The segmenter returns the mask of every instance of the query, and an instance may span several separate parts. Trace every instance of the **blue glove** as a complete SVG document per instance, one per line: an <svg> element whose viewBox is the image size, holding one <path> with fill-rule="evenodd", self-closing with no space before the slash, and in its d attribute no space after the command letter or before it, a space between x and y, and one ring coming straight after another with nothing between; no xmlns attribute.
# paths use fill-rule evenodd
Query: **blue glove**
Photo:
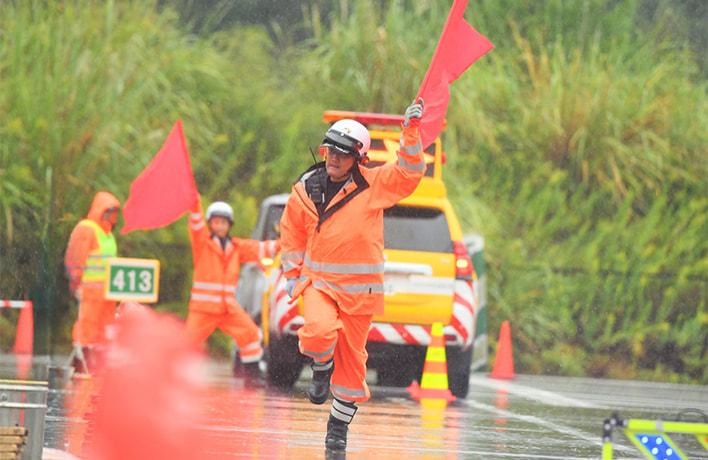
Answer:
<svg viewBox="0 0 708 460"><path fill-rule="evenodd" d="M297 282L297 278L289 278L291 279L287 279L285 289L289 296L292 298L295 287Z"/></svg>
<svg viewBox="0 0 708 460"><path fill-rule="evenodd" d="M423 113L423 100L420 96L417 102L413 104L406 109L405 116L404 126L406 127L410 126L415 127L419 126Z"/></svg>

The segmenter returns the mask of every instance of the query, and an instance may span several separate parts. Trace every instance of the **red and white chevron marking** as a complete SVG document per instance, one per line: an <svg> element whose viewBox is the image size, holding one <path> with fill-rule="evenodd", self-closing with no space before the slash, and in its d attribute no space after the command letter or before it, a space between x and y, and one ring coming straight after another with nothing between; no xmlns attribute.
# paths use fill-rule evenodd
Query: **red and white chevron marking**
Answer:
<svg viewBox="0 0 708 460"><path fill-rule="evenodd" d="M297 303L289 304L290 298L285 290L286 280L281 270L277 270L278 275L274 283L274 288L269 299L269 319L271 332L274 337L278 337L284 334L295 334L297 330L304 324L304 318L298 314L298 310Z"/></svg>
<svg viewBox="0 0 708 460"><path fill-rule="evenodd" d="M465 349L471 345L474 339L478 305L472 282L456 279L453 309L453 314L449 325L443 327L443 332L447 345L455 345ZM276 337L285 334L295 334L298 328L304 324L304 319L299 315L297 304L288 304L290 299L284 289L286 281L279 270L279 274L274 284L274 289L269 300L271 333ZM431 338L430 333L431 325L414 325L379 323L373 323L370 329L368 340L373 341L404 345L417 345L426 346L430 344Z"/></svg>
<svg viewBox="0 0 708 460"><path fill-rule="evenodd" d="M473 343L476 321L477 304L471 282L458 280L455 284L455 296L453 308L453 314L450 324L443 328L443 332L447 345L456 345L466 349ZM372 323L368 340L373 341L404 345L414 345L429 346L431 338L430 332L431 326L378 323Z"/></svg>
<svg viewBox="0 0 708 460"><path fill-rule="evenodd" d="M7 308L27 308L32 307L33 304L32 301L10 300L0 300L0 308L4 307Z"/></svg>

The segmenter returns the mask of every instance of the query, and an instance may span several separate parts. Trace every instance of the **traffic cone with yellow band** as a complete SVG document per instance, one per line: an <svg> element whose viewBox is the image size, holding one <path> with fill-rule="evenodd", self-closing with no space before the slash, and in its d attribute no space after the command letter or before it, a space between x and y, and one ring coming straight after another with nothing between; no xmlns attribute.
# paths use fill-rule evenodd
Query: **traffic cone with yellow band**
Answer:
<svg viewBox="0 0 708 460"><path fill-rule="evenodd" d="M448 402L457 399L449 390L448 385L447 368L442 323L434 323L431 329L431 341L427 350L423 373L420 386L415 382L407 388L413 398L419 401L424 400L439 400Z"/></svg>

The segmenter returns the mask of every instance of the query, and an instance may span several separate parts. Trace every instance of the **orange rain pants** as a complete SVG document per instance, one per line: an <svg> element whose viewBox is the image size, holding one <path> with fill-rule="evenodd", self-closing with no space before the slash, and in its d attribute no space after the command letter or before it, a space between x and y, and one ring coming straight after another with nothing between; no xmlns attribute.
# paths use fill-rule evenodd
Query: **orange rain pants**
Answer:
<svg viewBox="0 0 708 460"><path fill-rule="evenodd" d="M103 287L98 288L83 286L80 288L79 313L78 318L73 327L72 334L74 344L89 345L104 344L106 340L105 332L107 326L111 324L115 319L117 301L105 300Z"/></svg>
<svg viewBox="0 0 708 460"><path fill-rule="evenodd" d="M369 388L365 380L366 376L368 354L366 350L366 344L373 315L351 315L342 311L331 297L310 285L303 291L304 315L304 324L298 331L300 352L317 360L324 362L334 357L334 366L330 389L341 400L362 402L368 400L370 396Z"/></svg>
<svg viewBox="0 0 708 460"><path fill-rule="evenodd" d="M241 307L231 308L226 313L208 313L200 311L190 311L185 324L185 335L193 346L198 347L210 336L217 327L225 333L233 338L240 351L239 358L244 363L259 361L263 354L260 331L257 325Z"/></svg>

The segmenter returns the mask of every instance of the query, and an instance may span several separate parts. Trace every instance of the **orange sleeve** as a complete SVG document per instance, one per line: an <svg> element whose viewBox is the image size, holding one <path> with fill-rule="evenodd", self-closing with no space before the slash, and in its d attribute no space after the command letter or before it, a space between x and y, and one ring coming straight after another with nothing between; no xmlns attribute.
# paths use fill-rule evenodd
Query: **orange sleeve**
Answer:
<svg viewBox="0 0 708 460"><path fill-rule="evenodd" d="M232 242L238 246L239 250L239 263L258 262L265 257L275 258L280 249L280 244L278 240L268 240L262 241L250 239L246 239L232 238Z"/></svg>
<svg viewBox="0 0 708 460"><path fill-rule="evenodd" d="M204 217L201 201L198 201L190 211L188 222L189 233L193 254L193 265L197 263L200 254L205 243L208 241L210 233L209 229Z"/></svg>
<svg viewBox="0 0 708 460"><path fill-rule="evenodd" d="M300 276L304 259L308 237L305 225L305 211L296 190L297 184L291 193L280 221L281 233L281 261L285 278L295 278Z"/></svg>
<svg viewBox="0 0 708 460"><path fill-rule="evenodd" d="M70 278L70 290L73 291L78 288L88 256L89 252L98 247L98 242L94 230L90 227L79 222L72 232L68 244L64 260L66 268Z"/></svg>
<svg viewBox="0 0 708 460"><path fill-rule="evenodd" d="M413 192L420 182L425 172L426 165L418 128L414 127L403 127L397 154L399 160L394 163L388 163L382 167L371 170L376 177L371 186L371 194L372 198L370 204L372 208L383 209L390 207Z"/></svg>

